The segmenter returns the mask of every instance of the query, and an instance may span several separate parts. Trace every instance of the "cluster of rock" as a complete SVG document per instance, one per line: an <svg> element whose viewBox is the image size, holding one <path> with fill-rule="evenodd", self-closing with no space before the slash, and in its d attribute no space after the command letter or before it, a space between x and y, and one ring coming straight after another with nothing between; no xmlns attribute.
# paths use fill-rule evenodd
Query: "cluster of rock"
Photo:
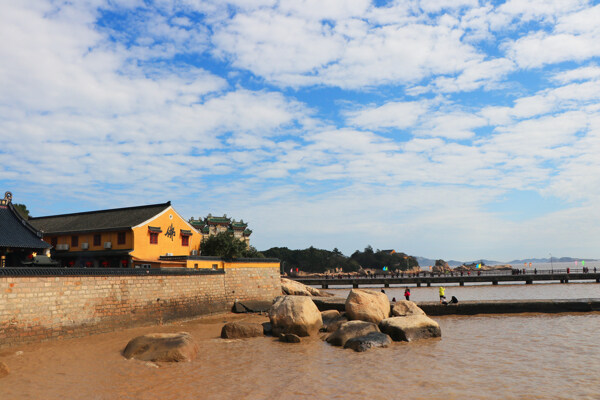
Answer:
<svg viewBox="0 0 600 400"><path fill-rule="evenodd" d="M341 313L336 310L319 311L310 295L286 295L277 297L268 310L270 322L261 323L241 321L228 322L222 328L220 337L228 339L250 338L271 335L278 337L281 342L298 343L304 338L319 336L332 345L352 349L360 352L376 347L388 347L392 341L410 341L441 336L440 326L425 314L414 302L402 300L392 304L384 293L366 289L352 289L345 302L345 311ZM152 334L137 337L129 342L123 352L123 356L149 362L176 362L193 360L198 352L198 346L190 334L185 332L178 333Z"/></svg>
<svg viewBox="0 0 600 400"><path fill-rule="evenodd" d="M284 342L298 343L305 337L317 336L322 331L322 338L332 345L364 351L374 347L386 347L393 341L410 341L441 336L440 326L428 316L413 302L403 300L395 303L393 307L384 293L366 289L353 289L346 300L344 313L334 310L320 311L310 297L293 295L281 296L276 298L269 312L270 323L262 324L253 324L242 322L230 322L222 328L222 338L244 338L272 334Z"/></svg>
<svg viewBox="0 0 600 400"><path fill-rule="evenodd" d="M505 265L496 265L492 266L484 265L478 268L477 264L469 264L467 265L462 265L455 268L454 271L462 272L482 270L486 271L501 270L511 270L512 266L507 264Z"/></svg>
<svg viewBox="0 0 600 400"><path fill-rule="evenodd" d="M432 272L437 273L447 273L452 271L452 270L447 262L443 261L438 262L437 260L435 265L432 267Z"/></svg>

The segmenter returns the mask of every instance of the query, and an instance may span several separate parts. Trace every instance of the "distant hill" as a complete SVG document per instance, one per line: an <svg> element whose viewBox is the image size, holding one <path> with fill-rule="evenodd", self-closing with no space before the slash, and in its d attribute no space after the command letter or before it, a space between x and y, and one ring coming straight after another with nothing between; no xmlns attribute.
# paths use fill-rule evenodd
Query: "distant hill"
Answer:
<svg viewBox="0 0 600 400"><path fill-rule="evenodd" d="M469 261L447 260L448 265L453 268L464 264L467 265L482 262L486 265L501 265L508 264L517 266L526 263L550 263L550 258L529 258L527 259L519 259L506 262L484 259L480 259ZM599 261L595 259L577 258L569 257L552 257L552 262L570 262L581 261L583 260L587 262L592 261ZM424 257L416 257L419 264L422 268L435 265L435 259L431 259Z"/></svg>
<svg viewBox="0 0 600 400"><path fill-rule="evenodd" d="M513 260L507 263L510 264L515 264L534 263L549 263L551 262L550 258L531 258L529 259ZM588 261L597 261L597 259L576 258L570 257L552 257L552 262L568 262L583 261L581 260Z"/></svg>

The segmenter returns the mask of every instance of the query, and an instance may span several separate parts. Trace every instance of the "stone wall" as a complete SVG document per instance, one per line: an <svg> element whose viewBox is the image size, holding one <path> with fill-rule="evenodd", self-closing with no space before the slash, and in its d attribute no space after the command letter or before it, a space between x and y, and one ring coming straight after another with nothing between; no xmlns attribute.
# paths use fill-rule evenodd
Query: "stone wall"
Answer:
<svg viewBox="0 0 600 400"><path fill-rule="evenodd" d="M270 268L229 268L221 274L206 275L114 276L8 277L0 277L0 349L22 343L36 342L54 338L74 337L94 333L106 332L127 327L156 324L175 319L192 317L230 310L235 300L270 300L282 293L278 266Z"/></svg>

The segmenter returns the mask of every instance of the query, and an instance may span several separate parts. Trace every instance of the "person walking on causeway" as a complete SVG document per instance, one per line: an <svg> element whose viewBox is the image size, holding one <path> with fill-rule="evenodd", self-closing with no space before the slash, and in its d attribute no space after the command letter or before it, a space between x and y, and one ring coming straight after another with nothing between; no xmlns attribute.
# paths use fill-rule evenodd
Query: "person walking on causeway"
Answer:
<svg viewBox="0 0 600 400"><path fill-rule="evenodd" d="M410 301L410 289L408 288L406 288L404 294L406 300L409 301Z"/></svg>
<svg viewBox="0 0 600 400"><path fill-rule="evenodd" d="M439 291L440 303L441 303L446 300L445 295L445 288L442 286L439 287Z"/></svg>

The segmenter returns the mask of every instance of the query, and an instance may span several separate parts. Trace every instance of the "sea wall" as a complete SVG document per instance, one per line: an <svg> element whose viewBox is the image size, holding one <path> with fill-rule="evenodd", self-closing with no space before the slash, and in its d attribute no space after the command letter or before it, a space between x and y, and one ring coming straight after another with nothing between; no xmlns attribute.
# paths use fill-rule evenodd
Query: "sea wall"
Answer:
<svg viewBox="0 0 600 400"><path fill-rule="evenodd" d="M171 320L228 311L236 300L269 300L281 294L279 263L273 263L269 266L237 265L214 273L202 275L97 276L0 276L0 348L57 338L74 337L120 329L128 327L157 324Z"/></svg>
<svg viewBox="0 0 600 400"><path fill-rule="evenodd" d="M582 312L596 312L600 311L600 299L596 298L590 299L526 300L499 300L461 301L457 304L451 304L445 305L438 302L418 302L417 304L428 316L455 315L500 314L529 313L559 313ZM345 304L346 298L336 297L327 297L323 298L312 298L320 311L331 310L345 311Z"/></svg>

